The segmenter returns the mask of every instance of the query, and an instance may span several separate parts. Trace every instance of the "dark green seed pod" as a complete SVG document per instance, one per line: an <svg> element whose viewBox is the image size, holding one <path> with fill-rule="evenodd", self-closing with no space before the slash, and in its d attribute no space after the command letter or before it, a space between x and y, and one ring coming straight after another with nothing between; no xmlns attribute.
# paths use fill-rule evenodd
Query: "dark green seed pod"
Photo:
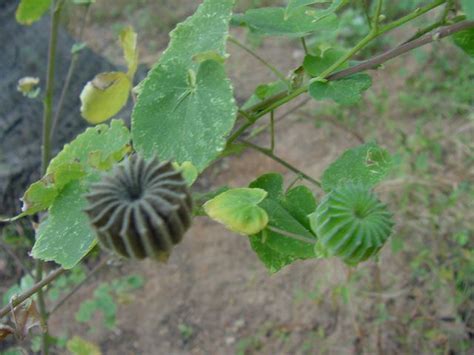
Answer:
<svg viewBox="0 0 474 355"><path fill-rule="evenodd" d="M156 158L146 161L137 155L133 155L123 163L119 165L99 182L92 185L89 193L86 197L90 205L84 210L88 215L92 225L96 230L99 241L102 246L126 258L142 259L148 257L163 259L169 254L173 246L181 241L186 230L190 227L192 219L192 199L185 181L179 172L174 169L170 162L160 163Z"/></svg>
<svg viewBox="0 0 474 355"><path fill-rule="evenodd" d="M392 216L385 205L379 201L371 191L362 185L349 184L337 188L330 192L321 202L314 213L309 216L312 228L318 238L316 246L317 251L341 257L347 263L353 265L363 261L376 254L382 247L390 235L394 224L392 220Z"/></svg>

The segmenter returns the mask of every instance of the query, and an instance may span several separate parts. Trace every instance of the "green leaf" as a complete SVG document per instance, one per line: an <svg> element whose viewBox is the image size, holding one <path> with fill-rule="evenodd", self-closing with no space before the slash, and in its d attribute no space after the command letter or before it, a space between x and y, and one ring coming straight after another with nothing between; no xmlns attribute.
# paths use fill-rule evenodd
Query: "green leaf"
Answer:
<svg viewBox="0 0 474 355"><path fill-rule="evenodd" d="M183 177L189 186L192 186L195 181L198 177L199 173L197 169L191 162L187 161L182 164L174 163L173 162L173 166L175 169L180 171Z"/></svg>
<svg viewBox="0 0 474 355"><path fill-rule="evenodd" d="M330 48L322 52L320 56L306 55L303 63L303 67L306 72L313 77L317 77L319 75L327 69L341 57L344 55L344 51L332 48ZM340 67L340 69L347 67L347 63Z"/></svg>
<svg viewBox="0 0 474 355"><path fill-rule="evenodd" d="M34 22L38 21L50 7L51 3L51 0L21 0L21 1L16 11L16 19L18 23L25 25L30 25Z"/></svg>
<svg viewBox="0 0 474 355"><path fill-rule="evenodd" d="M289 0L286 10L286 14L290 14L296 9L309 5L319 3L326 3L331 2L331 4L328 8L323 10L324 12L328 13L328 14L333 12L336 11L341 4L347 0L335 0L331 1L325 0Z"/></svg>
<svg viewBox="0 0 474 355"><path fill-rule="evenodd" d="M346 151L324 171L322 178L322 186L325 191L330 191L339 186L351 182L361 183L369 187L374 186L385 178L392 166L392 160L388 152L384 149L380 147L375 143L371 142Z"/></svg>
<svg viewBox="0 0 474 355"><path fill-rule="evenodd" d="M225 58L225 47L234 0L205 0L195 14L179 25L170 34L171 40L168 48L140 86L140 93L132 117L132 132L135 149L147 157L157 153L161 159L175 160L179 163L190 161L200 172L215 159L225 147L226 141L224 137L229 134L234 124L237 110L230 81L227 78L223 65L211 59L201 62L192 59L197 55L212 51Z"/></svg>
<svg viewBox="0 0 474 355"><path fill-rule="evenodd" d="M356 74L349 77L338 80L324 82L318 81L312 82L309 87L309 92L312 97L317 100L327 99L331 99L340 104L345 105L349 105L357 103L362 98L362 93L372 85L372 79L366 74Z"/></svg>
<svg viewBox="0 0 474 355"><path fill-rule="evenodd" d="M465 13L467 18L471 20L474 20L474 1L470 0L461 0L461 2L462 8Z"/></svg>
<svg viewBox="0 0 474 355"><path fill-rule="evenodd" d="M70 143L65 145L63 149L50 163L47 170L47 174L53 173L57 171L66 164L76 163L80 165L87 174L98 173L97 169L102 170L103 167L110 168L109 161L120 161L130 149L130 133L122 120L112 120L110 125L104 124L89 128L79 135Z"/></svg>
<svg viewBox="0 0 474 355"><path fill-rule="evenodd" d="M87 341L82 338L78 336L74 336L73 338L67 341L67 349L74 355L101 355L101 352L99 347L95 344L91 342Z"/></svg>
<svg viewBox="0 0 474 355"><path fill-rule="evenodd" d="M307 239L316 241L316 238L309 228L309 222L307 215L313 212L316 208L316 203L310 190L303 186L296 187L285 194L283 191L283 177L279 174L272 173L263 175L251 183L249 187L262 189L268 192L267 197L259 204L267 213L269 218L268 225L263 232L258 235L262 243L278 253L286 257L290 256L296 259L305 259L314 257L314 244L294 239L283 234L276 232L275 229L288 233L300 236Z"/></svg>
<svg viewBox="0 0 474 355"><path fill-rule="evenodd" d="M206 202L203 207L206 213L213 219L223 224L232 231L245 235L250 235L255 234L262 230L268 224L268 217L266 212L257 205L264 199L267 194L264 190L253 188L235 188L227 191Z"/></svg>
<svg viewBox="0 0 474 355"><path fill-rule="evenodd" d="M114 120L110 126L104 124L89 128L64 148L51 162L48 168L46 177L53 178L49 185L44 187L56 190L57 195L51 201L51 195L44 194L46 197L36 199L34 208L43 207L51 203L47 219L41 223L37 233L37 238L32 251L33 257L49 261L54 261L67 269L74 267L91 249L96 243L95 234L89 225L88 217L83 211L87 204L83 195L88 189L89 184L99 178L103 166L111 167L111 161L120 161L129 150L130 133L122 121Z"/></svg>
<svg viewBox="0 0 474 355"><path fill-rule="evenodd" d="M454 43L464 51L471 57L474 57L474 28L458 32L453 35L453 39ZM473 4L474 6L474 1Z"/></svg>
<svg viewBox="0 0 474 355"><path fill-rule="evenodd" d="M265 239L263 236L264 233L260 233L260 234L249 237L250 243L252 249L257 255L262 262L271 273L275 273L282 269L284 266L288 265L297 260L297 258L289 255L282 254L274 250L268 246L268 244L261 240Z"/></svg>
<svg viewBox="0 0 474 355"><path fill-rule="evenodd" d="M83 211L88 204L83 195L87 192L87 188L78 181L73 181L65 187L60 196L57 197L50 209L47 219L41 223L37 233L37 238L32 251L32 257L46 261L54 261L66 269L72 268L93 248L96 243L96 237L95 233L91 227L87 216Z"/></svg>
<svg viewBox="0 0 474 355"><path fill-rule="evenodd" d="M296 37L303 37L309 34L319 31L336 31L338 24L337 17L333 14L305 7L299 7L286 16L286 12L285 8L279 7L267 7L269 8L250 9L244 15L243 20L251 30L261 35Z"/></svg>
<svg viewBox="0 0 474 355"><path fill-rule="evenodd" d="M94 79L88 82L80 94L81 104L81 114L89 123L96 124L103 122L107 120L118 113L127 103L130 91L132 88L132 82L127 74L120 72L108 72L96 75Z"/></svg>

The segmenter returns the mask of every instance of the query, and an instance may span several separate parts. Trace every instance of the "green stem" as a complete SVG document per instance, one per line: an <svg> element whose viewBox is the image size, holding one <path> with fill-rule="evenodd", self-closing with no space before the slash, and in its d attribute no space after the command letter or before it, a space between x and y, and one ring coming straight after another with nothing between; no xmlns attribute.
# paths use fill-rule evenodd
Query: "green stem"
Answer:
<svg viewBox="0 0 474 355"><path fill-rule="evenodd" d="M272 153L269 149L264 148L254 144L248 141L241 139L240 141L246 146L250 148L260 152L275 161L289 170L299 175L304 179L310 182L321 189L321 182L313 178L292 165L281 158Z"/></svg>
<svg viewBox="0 0 474 355"><path fill-rule="evenodd" d="M48 63L47 68L46 90L44 100L43 123L43 136L42 161L41 174L45 174L51 158L51 133L53 121L53 102L54 88L55 66L58 31L62 7L64 1L60 0L52 2L52 14L49 41ZM47 325L47 314L44 296L41 286L37 291L38 305L39 314L46 330L41 334L41 354L46 355L49 353L49 346L48 341L49 337ZM35 268L36 272L36 282L41 282L43 275L43 262L37 259Z"/></svg>
<svg viewBox="0 0 474 355"><path fill-rule="evenodd" d="M304 236L293 233L274 227L267 225L267 229L273 232L277 233L281 235L295 240L314 245L315 243L316 245L316 239L309 238Z"/></svg>
<svg viewBox="0 0 474 355"><path fill-rule="evenodd" d="M230 35L229 40L229 41L247 52L260 62L265 66L281 80L287 83L287 79L284 74L271 64L260 56L254 51L250 48L246 46L235 38L231 36Z"/></svg>
<svg viewBox="0 0 474 355"><path fill-rule="evenodd" d="M275 132L274 111L272 111L270 115L270 127L271 141L271 145L270 149L272 153L274 152L275 144Z"/></svg>
<svg viewBox="0 0 474 355"><path fill-rule="evenodd" d="M376 9L373 17L371 23L373 24L371 25L372 31L377 32L378 30L380 19L381 12L383 4L383 0L377 0Z"/></svg>
<svg viewBox="0 0 474 355"><path fill-rule="evenodd" d="M306 41L304 37L302 37L301 40L302 45L306 56L307 54L308 56L309 52L307 46Z"/></svg>
<svg viewBox="0 0 474 355"><path fill-rule="evenodd" d="M58 2L54 1L52 5L53 9L50 31L49 49L48 56L45 97L43 107L44 107L43 114L43 136L42 159L42 166L41 171L43 176L45 174L50 161L52 148L50 139L53 120L53 101L54 89L55 67L56 51L57 45L58 31L63 0L59 0Z"/></svg>

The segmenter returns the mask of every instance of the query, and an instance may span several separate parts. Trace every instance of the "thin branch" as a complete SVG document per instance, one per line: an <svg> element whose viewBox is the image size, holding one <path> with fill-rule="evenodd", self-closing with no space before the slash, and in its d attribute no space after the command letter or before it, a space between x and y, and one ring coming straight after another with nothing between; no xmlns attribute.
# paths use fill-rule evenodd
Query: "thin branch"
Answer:
<svg viewBox="0 0 474 355"><path fill-rule="evenodd" d="M263 58L250 48L246 46L235 38L233 37L229 37L229 41L247 52L259 61L271 71L281 80L287 83L287 79L284 74L271 64Z"/></svg>
<svg viewBox="0 0 474 355"><path fill-rule="evenodd" d="M474 21L465 21L444 27L432 33L427 34L417 39L399 46L350 68L342 70L331 75L326 79L331 80L337 80L364 71L376 68L382 64L392 59L402 55L414 49L446 37L463 30L474 28Z"/></svg>
<svg viewBox="0 0 474 355"><path fill-rule="evenodd" d="M274 151L275 145L275 124L274 111L272 111L270 115L270 125L271 143L270 150L273 154Z"/></svg>
<svg viewBox="0 0 474 355"><path fill-rule="evenodd" d="M298 113L308 118L313 119L318 119L324 121L326 121L330 123L353 136L359 143L363 144L365 140L364 139L359 133L355 131L350 129L347 125L341 124L337 119L327 118L318 117L318 118L304 111L300 110Z"/></svg>
<svg viewBox="0 0 474 355"><path fill-rule="evenodd" d="M79 284L78 284L67 294L59 301L53 306L49 312L49 315L53 314L58 309L72 296L85 284L89 281L91 277L98 273L100 270L106 266L109 260L108 258L105 258L97 264Z"/></svg>
<svg viewBox="0 0 474 355"><path fill-rule="evenodd" d="M313 178L292 165L281 158L275 155L268 149L261 147L250 142L242 139L239 140L248 147L260 152L278 163L285 167L289 170L299 175L306 180L318 187L321 188L321 182Z"/></svg>
<svg viewBox="0 0 474 355"><path fill-rule="evenodd" d="M76 65L79 58L79 52L74 52L72 55L68 70L64 84L61 93L54 117L52 126L50 134L50 139L52 140L55 132L64 107L64 102L69 89L72 77L76 68ZM90 4L87 3L82 23L79 30L79 34L76 43L81 43L82 41L84 30L86 26L89 12L90 10Z"/></svg>
<svg viewBox="0 0 474 355"><path fill-rule="evenodd" d="M6 316L10 313L11 309L19 305L32 296L37 293L44 287L49 284L61 275L67 270L60 268L52 272L44 278L39 282L34 285L29 289L23 293L14 298L9 304L0 310L0 319Z"/></svg>
<svg viewBox="0 0 474 355"><path fill-rule="evenodd" d="M24 273L28 275L32 278L34 278L33 275L29 269L15 253L1 238L0 240L0 246L4 249L7 254L9 254L12 259L17 263L23 271Z"/></svg>

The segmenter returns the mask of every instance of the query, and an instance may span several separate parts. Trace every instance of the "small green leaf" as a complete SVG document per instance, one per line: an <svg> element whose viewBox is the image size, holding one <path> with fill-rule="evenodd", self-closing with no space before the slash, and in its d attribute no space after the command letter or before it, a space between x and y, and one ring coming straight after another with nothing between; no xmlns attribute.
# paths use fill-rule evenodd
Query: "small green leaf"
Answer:
<svg viewBox="0 0 474 355"><path fill-rule="evenodd" d="M84 339L78 336L74 336L73 338L67 341L67 349L74 355L101 355L101 351L99 347L95 344Z"/></svg>
<svg viewBox="0 0 474 355"><path fill-rule="evenodd" d="M303 37L309 34L319 31L336 31L338 24L337 18L334 14L305 7L299 7L293 11L287 16L285 7L269 7L268 8L250 9L245 14L243 20L251 30L261 35L295 37Z"/></svg>
<svg viewBox="0 0 474 355"><path fill-rule="evenodd" d="M339 185L345 184L349 182L354 182L361 183L369 187L375 186L379 182L385 178L392 166L392 161L388 152L376 144L371 142L346 151L324 171L322 178L322 186L325 191L329 191L335 188Z"/></svg>
<svg viewBox="0 0 474 355"><path fill-rule="evenodd" d="M453 40L455 44L459 47L471 57L474 57L474 28L458 32L453 35ZM474 6L474 1L473 4Z"/></svg>
<svg viewBox="0 0 474 355"><path fill-rule="evenodd" d="M329 48L323 52L318 56L308 55L305 57L303 65L304 69L307 73L313 77L317 77L319 75L331 66L335 62L344 55L344 51L332 48ZM348 65L345 64L339 68L342 69Z"/></svg>
<svg viewBox="0 0 474 355"><path fill-rule="evenodd" d="M195 181L199 175L199 173L197 169L191 162L187 161L182 164L174 163L173 164L174 168L177 170L181 171L181 173L186 182L187 182L188 186L192 186Z"/></svg>
<svg viewBox="0 0 474 355"><path fill-rule="evenodd" d="M128 66L128 70L127 74L132 82L138 66L137 35L131 26L126 26L120 33L119 37L122 48L124 53L124 57L126 61Z"/></svg>
<svg viewBox="0 0 474 355"><path fill-rule="evenodd" d="M198 61L194 59L203 53L213 52L225 57L225 47L234 0L205 0L193 15L178 25L170 35L170 44L157 63L140 86L140 93L132 115L132 132L135 149L146 157L157 153L162 160L171 160L180 163L189 161L201 172L225 149L227 136L234 125L237 110L234 99L232 86L226 75L224 66L215 60Z"/></svg>
<svg viewBox="0 0 474 355"><path fill-rule="evenodd" d="M312 82L309 87L309 92L312 97L317 100L327 99L331 99L340 104L345 105L350 105L359 102L363 92L367 90L372 84L371 78L366 74L356 74L349 77L337 80L324 82L318 81Z"/></svg>
<svg viewBox="0 0 474 355"><path fill-rule="evenodd" d="M461 2L462 8L465 13L467 18L471 20L474 20L474 1L470 0L461 0Z"/></svg>
<svg viewBox="0 0 474 355"><path fill-rule="evenodd" d="M132 84L127 74L120 72L109 72L99 74L91 81L86 84L80 95L81 103L81 114L89 123L96 124L103 122L107 120L118 113L127 103Z"/></svg>
<svg viewBox="0 0 474 355"><path fill-rule="evenodd" d="M267 228L260 234L261 240L267 246L278 253L284 256L290 256L296 259L305 259L314 257L313 243L296 240L274 230L280 230L284 232L300 236L307 239L316 241L316 238L309 228L308 214L314 212L316 205L313 195L310 190L302 186L297 187L284 194L283 187L283 177L279 174L271 174L262 175L248 186L252 188L258 188L267 191L268 195L259 205L267 212L269 219Z"/></svg>
<svg viewBox="0 0 474 355"><path fill-rule="evenodd" d="M71 48L71 54L74 54L79 52L83 50L87 46L85 42L81 42L79 43L75 43Z"/></svg>
<svg viewBox="0 0 474 355"><path fill-rule="evenodd" d="M229 229L235 232L245 235L250 235L255 234L262 230L268 224L268 216L266 212L257 205L264 199L267 194L264 190L252 188L235 188L227 191L210 200L204 204L204 210L211 218L225 225Z"/></svg>
<svg viewBox="0 0 474 355"><path fill-rule="evenodd" d="M34 22L38 21L50 7L51 3L51 0L21 0L21 1L16 11L16 19L18 23L25 25L30 25Z"/></svg>

